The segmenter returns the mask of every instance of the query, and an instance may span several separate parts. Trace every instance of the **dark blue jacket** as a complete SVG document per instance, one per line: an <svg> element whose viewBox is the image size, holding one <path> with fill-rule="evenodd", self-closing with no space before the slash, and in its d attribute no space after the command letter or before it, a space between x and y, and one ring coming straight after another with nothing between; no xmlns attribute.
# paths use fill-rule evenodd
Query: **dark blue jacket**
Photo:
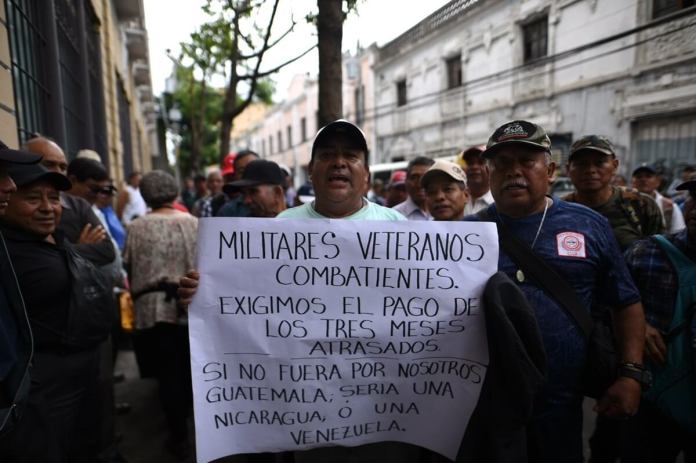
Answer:
<svg viewBox="0 0 696 463"><path fill-rule="evenodd" d="M10 430L17 421L28 394L30 383L30 367L33 354L33 345L31 329L17 279L9 257L7 248L4 238L0 232L0 435Z"/></svg>

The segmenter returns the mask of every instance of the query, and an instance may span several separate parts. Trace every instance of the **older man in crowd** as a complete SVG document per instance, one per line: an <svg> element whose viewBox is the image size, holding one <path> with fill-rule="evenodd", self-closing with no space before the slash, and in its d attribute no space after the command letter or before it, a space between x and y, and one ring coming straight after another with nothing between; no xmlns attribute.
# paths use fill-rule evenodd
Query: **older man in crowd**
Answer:
<svg viewBox="0 0 696 463"><path fill-rule="evenodd" d="M434 220L441 221L458 221L464 217L468 198L467 187L467 177L461 167L454 163L442 160L437 160L422 177L421 183L426 192L426 204Z"/></svg>
<svg viewBox="0 0 696 463"><path fill-rule="evenodd" d="M489 170L483 155L486 146L481 145L479 146L473 146L463 151L460 156L467 179L468 192L470 197L464 209L464 214L469 215L474 214L490 206L494 201L493 197L490 191L490 175Z"/></svg>
<svg viewBox="0 0 696 463"><path fill-rule="evenodd" d="M80 197L61 192L62 217L58 228L68 241L75 244L76 251L96 265L101 266L109 264L115 260L115 251L113 245L99 219L94 213L89 203ZM42 165L51 171L66 175L68 166L64 152L55 142L45 137L40 136L31 139L23 146L26 151L42 156Z"/></svg>
<svg viewBox="0 0 696 463"><path fill-rule="evenodd" d="M429 168L434 162L431 158L420 156L411 160L407 166L406 187L408 194L408 198L403 202L393 207L393 209L405 216L409 220L429 220L432 218L427 208L425 192L420 183L422 177Z"/></svg>
<svg viewBox="0 0 696 463"><path fill-rule="evenodd" d="M606 220L585 207L553 199L546 196L549 179L553 177L555 166L550 157L550 140L542 127L526 121L512 121L501 126L490 137L484 155L489 162L491 190L496 203L469 220L489 220L497 222L499 230L506 230L549 266L560 279L565 280L589 313L593 304L597 302L612 308L621 367L619 376L594 406L597 412L619 418L631 416L637 411L642 386L633 376L633 371L641 366L645 325L639 294L632 281ZM533 418L527 427L529 462L582 462L582 401L581 378L588 352L586 338L573 318L564 307L565 302L556 300L545 287L525 274L530 263L513 258L505 252L503 242L498 268L516 280L534 308L548 358L548 379L535 404Z"/></svg>
<svg viewBox="0 0 696 463"><path fill-rule="evenodd" d="M632 187L640 192L648 195L654 199L663 216L666 229L669 233L675 233L685 228L685 224L684 217L681 210L671 199L664 196L658 191L660 184L660 177L654 166L649 164L641 164L632 173Z"/></svg>
<svg viewBox="0 0 696 463"><path fill-rule="evenodd" d="M243 197L238 193L233 193L232 196L222 194L213 199L213 212L215 216L222 217L246 217L250 216L250 212L244 203ZM233 166L232 173L224 176L226 177L232 175L234 180L238 180L243 178L245 170L248 164L260 158L256 152L249 150L243 150L236 154L233 159Z"/></svg>
<svg viewBox="0 0 696 463"><path fill-rule="evenodd" d="M220 194L222 192L223 178L220 171L214 170L209 173L206 179L206 189L208 193L207 195L200 198L194 203L191 213L197 217L213 217L212 202L213 198Z"/></svg>
<svg viewBox="0 0 696 463"><path fill-rule="evenodd" d="M570 149L568 163L568 174L577 191L564 197L566 201L579 203L592 209L607 218L620 247L624 250L638 239L664 232L663 218L655 201L648 196L637 191L613 186L611 183L619 164L613 146L607 138L596 135L587 135L574 142Z"/></svg>
<svg viewBox="0 0 696 463"><path fill-rule="evenodd" d="M241 192L244 204L249 208L251 217L273 218L286 209L286 201L283 186L285 182L285 177L279 165L272 161L256 159L247 165L241 179L229 183L224 186L224 192L229 196Z"/></svg>
<svg viewBox="0 0 696 463"><path fill-rule="evenodd" d="M0 461L57 461L54 448L48 447L45 437L46 429L37 418L41 412L32 405L27 408L27 403L33 347L32 334L23 298L3 236L0 231L0 334L0 413ZM29 164L39 162L41 156L10 149L0 141L0 219L4 216L12 194L16 192L16 186L9 174L8 167L13 164Z"/></svg>

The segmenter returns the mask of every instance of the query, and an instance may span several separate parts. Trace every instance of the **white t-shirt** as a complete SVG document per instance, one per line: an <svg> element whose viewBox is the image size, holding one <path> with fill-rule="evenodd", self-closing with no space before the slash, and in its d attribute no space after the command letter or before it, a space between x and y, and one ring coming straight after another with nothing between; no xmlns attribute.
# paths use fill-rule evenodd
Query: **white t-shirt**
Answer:
<svg viewBox="0 0 696 463"><path fill-rule="evenodd" d="M384 207L372 202L364 200L364 206L357 212L349 216L341 218L340 220L407 220L403 215L389 208ZM318 213L314 208L314 201L304 204L300 206L288 209L282 212L277 216L278 218L301 219L324 219L329 218Z"/></svg>
<svg viewBox="0 0 696 463"><path fill-rule="evenodd" d="M147 206L138 188L135 188L130 185L125 185L126 190L128 193L128 202L124 208L122 218L124 225L128 225L133 220L137 217L144 216L147 212Z"/></svg>

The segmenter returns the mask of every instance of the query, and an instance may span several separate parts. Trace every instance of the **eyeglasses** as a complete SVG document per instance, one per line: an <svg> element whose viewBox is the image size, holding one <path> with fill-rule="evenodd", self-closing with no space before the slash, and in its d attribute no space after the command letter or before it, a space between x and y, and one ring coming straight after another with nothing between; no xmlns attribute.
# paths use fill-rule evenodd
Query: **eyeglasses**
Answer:
<svg viewBox="0 0 696 463"><path fill-rule="evenodd" d="M95 186L89 186L90 191L95 194L101 194L110 196L114 194L116 190L115 186L110 185L105 187Z"/></svg>

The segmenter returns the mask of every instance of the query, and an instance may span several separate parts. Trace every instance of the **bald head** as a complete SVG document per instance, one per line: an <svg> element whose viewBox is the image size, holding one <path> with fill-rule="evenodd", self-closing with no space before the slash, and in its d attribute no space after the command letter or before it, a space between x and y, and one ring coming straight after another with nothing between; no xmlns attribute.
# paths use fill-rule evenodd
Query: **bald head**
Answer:
<svg viewBox="0 0 696 463"><path fill-rule="evenodd" d="M38 154L42 156L41 164L51 171L60 173L64 175L67 173L67 161L63 150L53 141L44 137L36 137L29 140L23 145L23 149L32 153Z"/></svg>

